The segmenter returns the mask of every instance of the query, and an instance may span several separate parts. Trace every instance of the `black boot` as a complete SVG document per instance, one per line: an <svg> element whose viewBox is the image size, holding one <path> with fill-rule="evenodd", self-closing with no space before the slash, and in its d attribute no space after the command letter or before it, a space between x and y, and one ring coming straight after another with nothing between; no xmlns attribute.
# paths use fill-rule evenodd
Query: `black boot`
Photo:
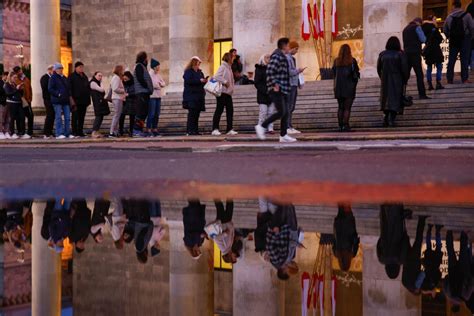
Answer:
<svg viewBox="0 0 474 316"><path fill-rule="evenodd" d="M338 112L338 121L339 131L342 132L343 130L344 125L343 122L343 111L339 109Z"/></svg>
<svg viewBox="0 0 474 316"><path fill-rule="evenodd" d="M387 111L386 110L383 122L383 126L386 127L390 126L389 125L389 112Z"/></svg>
<svg viewBox="0 0 474 316"><path fill-rule="evenodd" d="M443 87L440 81L437 81L436 88L436 90L439 90L444 89L444 85Z"/></svg>
<svg viewBox="0 0 474 316"><path fill-rule="evenodd" d="M388 115L388 127L394 127L396 126L395 122L396 116L397 115L396 112L392 111L390 111Z"/></svg>
<svg viewBox="0 0 474 316"><path fill-rule="evenodd" d="M430 91L434 90L434 88L432 82L430 82L432 81L428 82L428 90Z"/></svg>

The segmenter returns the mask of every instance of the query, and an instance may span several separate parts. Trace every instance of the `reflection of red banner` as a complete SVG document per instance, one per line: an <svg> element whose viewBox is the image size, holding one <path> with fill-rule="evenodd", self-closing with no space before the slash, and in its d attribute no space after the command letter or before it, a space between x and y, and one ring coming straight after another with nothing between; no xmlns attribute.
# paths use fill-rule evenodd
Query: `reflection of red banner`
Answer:
<svg viewBox="0 0 474 316"><path fill-rule="evenodd" d="M314 29L313 36L316 39L320 38L319 37L319 35L321 31L320 29L321 25L320 24L320 20L318 6L317 0L315 0L314 3L313 8L314 6L313 15L314 16L313 23L313 31Z"/></svg>
<svg viewBox="0 0 474 316"><path fill-rule="evenodd" d="M338 22L337 15L336 0L333 0L332 5L332 26L331 30L333 38L337 37L338 33Z"/></svg>

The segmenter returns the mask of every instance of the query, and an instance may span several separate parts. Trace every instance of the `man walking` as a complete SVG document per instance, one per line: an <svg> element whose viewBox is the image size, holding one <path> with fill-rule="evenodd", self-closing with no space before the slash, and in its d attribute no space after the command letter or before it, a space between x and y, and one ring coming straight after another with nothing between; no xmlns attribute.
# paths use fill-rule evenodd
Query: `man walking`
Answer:
<svg viewBox="0 0 474 316"><path fill-rule="evenodd" d="M273 53L270 59L270 62L267 68L267 86L271 99L277 110L277 112L271 116L260 125L255 126L257 137L261 140L265 140L265 133L269 125L275 121L281 118L280 138L280 142L296 142L297 140L287 134L288 124L288 111L287 98L291 91L288 60L286 56L290 51L288 38L280 38L277 43L278 47Z"/></svg>
<svg viewBox="0 0 474 316"><path fill-rule="evenodd" d="M404 50L406 54L409 68L409 73L413 67L417 78L417 83L418 91L420 99L430 99L426 94L426 90L424 84L424 79L422 67L422 60L421 56L422 50L422 43L426 43L426 37L421 27L422 23L423 22L421 18L416 18L408 24L403 31Z"/></svg>
<svg viewBox="0 0 474 316"><path fill-rule="evenodd" d="M53 73L53 65L49 65L45 74L41 77L40 82L41 87L42 91L43 102L45 107L46 112L46 116L44 126L44 139L49 139L53 137L53 132L54 122L55 116L54 109L51 102L51 96L48 90L49 81Z"/></svg>
<svg viewBox="0 0 474 316"><path fill-rule="evenodd" d="M292 124L293 113L295 109L297 97L298 89L300 84L299 81L299 76L304 70L304 68L296 68L296 60L294 56L298 53L299 45L296 41L292 41L289 45L290 49L290 53L286 55L288 60L289 65L290 83L291 90L288 96L288 111L289 109L288 116L288 134L300 134L301 132L295 129Z"/></svg>
<svg viewBox="0 0 474 316"><path fill-rule="evenodd" d="M74 64L75 69L73 73L69 76L69 84L71 89L72 105L71 103L72 119L72 135L79 137L84 137L86 136L83 131L85 117L87 110L87 108L90 104L91 95L90 92L90 86L89 81L87 76L84 72L84 64L79 61Z"/></svg>
<svg viewBox="0 0 474 316"><path fill-rule="evenodd" d="M30 139L33 134L34 115L32 109L31 105L32 99L32 89L30 79L24 74L22 69L19 65L13 68L13 72L17 75L18 80L17 85L22 84L23 94L23 99L22 97L24 115L28 122L27 129L27 133L23 136Z"/></svg>
<svg viewBox="0 0 474 316"><path fill-rule="evenodd" d="M461 65L461 75L462 83L469 83L469 74L468 70L471 51L471 44L474 34L474 21L470 14L462 10L462 5L460 0L454 0L453 4L454 8L450 15L447 18L444 25L444 32L449 41L449 56L447 70L447 76L448 84L452 84L454 77L454 68L458 55L460 55Z"/></svg>

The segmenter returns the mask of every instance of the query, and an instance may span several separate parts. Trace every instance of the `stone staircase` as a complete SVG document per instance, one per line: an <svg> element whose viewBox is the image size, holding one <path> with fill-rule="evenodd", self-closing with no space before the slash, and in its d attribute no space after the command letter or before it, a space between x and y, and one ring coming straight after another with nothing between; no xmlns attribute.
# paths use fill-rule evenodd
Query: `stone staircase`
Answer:
<svg viewBox="0 0 474 316"><path fill-rule="evenodd" d="M428 94L433 98L429 100L417 100L416 82L413 77L408 84L407 94L415 97L415 104L411 107L406 109L404 115L399 117L398 121L399 129L403 130L424 129L462 129L474 127L474 84L458 84L446 86L445 90L433 91ZM333 85L332 81L307 82L303 89L299 91L299 95L296 110L294 114L294 124L296 128L306 132L328 131L337 129L337 103L333 96L332 89ZM351 121L352 127L358 130L382 129L382 114L379 110L379 99L380 81L374 78L360 80L357 97L353 106ZM256 100L256 89L252 86L237 86L234 96L234 129L243 133L252 133L258 117L258 106ZM186 129L187 110L182 109L181 94L173 93L163 98L159 127L160 132L167 135L185 134ZM212 125L212 118L216 104L215 97L209 96L205 99L207 111L202 113L200 121L201 132L210 133ZM87 131L91 130L94 117L92 106L90 106L87 115L85 127ZM102 127L104 132L108 130L113 115L108 115L104 120ZM44 118L37 114L35 129L41 130ZM225 129L225 112L221 121L221 130Z"/></svg>

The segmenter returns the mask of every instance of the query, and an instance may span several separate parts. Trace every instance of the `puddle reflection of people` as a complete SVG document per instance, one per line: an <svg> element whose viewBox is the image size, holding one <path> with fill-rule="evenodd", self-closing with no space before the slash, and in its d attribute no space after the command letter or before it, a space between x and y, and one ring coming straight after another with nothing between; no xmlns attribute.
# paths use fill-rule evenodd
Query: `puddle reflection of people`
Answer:
<svg viewBox="0 0 474 316"><path fill-rule="evenodd" d="M264 255L266 250L266 236L267 232L272 216L276 212L277 206L263 197L259 197L259 211L257 215L257 226L254 233L255 251Z"/></svg>
<svg viewBox="0 0 474 316"><path fill-rule="evenodd" d="M454 246L453 232L448 229L446 236L446 240L448 256L448 273L443 282L443 290L448 300L452 304L451 311L456 313L459 312L460 308L464 301L466 302L470 301L474 291L473 278L473 259L472 246L469 240L467 233L463 231L461 232L460 243L459 260L456 256Z"/></svg>
<svg viewBox="0 0 474 316"><path fill-rule="evenodd" d="M69 237L70 241L74 244L76 252L79 253L83 252L85 249L85 243L89 235L91 227L91 210L87 207L87 203L85 199L77 199L72 201L71 206L71 220L72 218L71 231Z"/></svg>
<svg viewBox="0 0 474 316"><path fill-rule="evenodd" d="M125 214L124 215L123 203L122 199L118 198L113 198L111 202L112 212L108 214L105 218L106 224L111 234L115 247L119 250L123 249L124 245L124 236L123 238L125 226L128 220Z"/></svg>
<svg viewBox="0 0 474 316"><path fill-rule="evenodd" d="M27 234L27 230L28 223L27 218L31 212L31 201L2 201L0 208L0 229L2 233L4 241L8 241L14 248L16 252L20 254L20 256L17 260L18 262L23 263L24 259L25 244L28 238Z"/></svg>
<svg viewBox="0 0 474 316"><path fill-rule="evenodd" d="M188 206L183 208L183 213L184 235L183 240L186 248L190 254L192 258L197 260L201 257L202 253L200 248L204 242L206 234L204 230L206 223L205 215L206 205L201 204L199 200L188 200Z"/></svg>
<svg viewBox="0 0 474 316"><path fill-rule="evenodd" d="M442 260L443 255L442 251L441 230L443 226L441 225L436 225L435 236L436 242L436 246L434 250L432 247L431 240L433 224L428 224L428 230L426 236L426 249L422 260L422 264L424 268L425 276L424 280L421 286L422 294L430 295L434 298L436 295L436 288L441 280L441 274L440 267Z"/></svg>
<svg viewBox="0 0 474 316"><path fill-rule="evenodd" d="M70 234L72 224L70 211L71 207L71 201L66 199L59 199L59 198L55 200L54 207L51 214L49 225L49 237L48 246L52 249L59 253L63 252L64 246L64 241Z"/></svg>
<svg viewBox="0 0 474 316"><path fill-rule="evenodd" d="M338 259L341 270L345 271L349 271L352 260L357 254L359 246L360 240L359 236L357 232L355 218L352 212L352 208L350 204L338 204L338 213L334 221L334 236L335 238L333 246L333 252L337 259Z"/></svg>

